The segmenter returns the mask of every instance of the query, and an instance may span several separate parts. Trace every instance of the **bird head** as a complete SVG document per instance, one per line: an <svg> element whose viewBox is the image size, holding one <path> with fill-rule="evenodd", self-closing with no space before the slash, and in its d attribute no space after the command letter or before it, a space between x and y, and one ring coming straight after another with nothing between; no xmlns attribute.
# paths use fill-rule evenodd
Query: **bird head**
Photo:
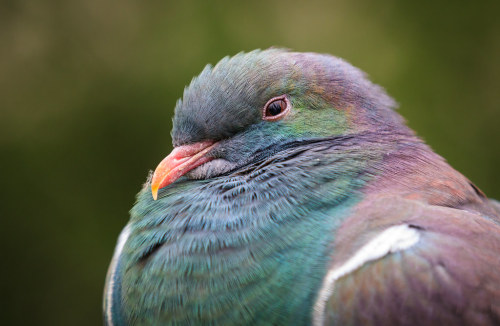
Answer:
<svg viewBox="0 0 500 326"><path fill-rule="evenodd" d="M158 191L183 176L194 179L204 179L213 178L258 161L301 142L360 133L367 130L401 128L403 120L394 111L395 103L380 87L370 82L361 71L342 60L332 56L313 53L300 53L279 49L259 50L224 58L214 66L207 65L199 76L193 79L176 105L172 134L174 149L156 168L151 183L153 198L157 199Z"/></svg>

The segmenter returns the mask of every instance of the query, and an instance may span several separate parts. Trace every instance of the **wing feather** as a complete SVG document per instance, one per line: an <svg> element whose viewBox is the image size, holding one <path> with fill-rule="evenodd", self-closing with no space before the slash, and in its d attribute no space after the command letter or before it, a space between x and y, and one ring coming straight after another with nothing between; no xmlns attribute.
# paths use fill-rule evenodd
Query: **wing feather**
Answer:
<svg viewBox="0 0 500 326"><path fill-rule="evenodd" d="M371 260L329 285L331 294L324 303L324 310L315 310L315 318L326 325L500 325L500 226L492 220L477 214L450 208L425 205L414 201L395 198L381 198L358 208L356 215L344 223L335 246L336 255L330 271L341 268L348 261L345 257L352 257L383 230L399 224L411 225L419 231L419 242L403 250L387 251L383 257ZM355 239L355 234L369 234L367 238Z"/></svg>

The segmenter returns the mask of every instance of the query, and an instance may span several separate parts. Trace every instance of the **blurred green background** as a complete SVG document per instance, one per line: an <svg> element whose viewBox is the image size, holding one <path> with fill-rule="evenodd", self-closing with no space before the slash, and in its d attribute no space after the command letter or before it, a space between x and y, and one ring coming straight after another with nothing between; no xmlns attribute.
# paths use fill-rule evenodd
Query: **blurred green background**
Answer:
<svg viewBox="0 0 500 326"><path fill-rule="evenodd" d="M500 36L499 1L324 1L232 1L185 1L181 2L121 0L39 1L5 0L0 3L0 118L2 255L1 293L3 297L0 325L97 325L101 323L101 298L105 274L119 231L127 222L129 210L148 173L171 150L170 135L172 111L186 84L208 63L215 63L223 56L275 45L302 51L326 52L342 57L365 71L400 103L399 111L433 148L492 197L500 198L500 130Z"/></svg>

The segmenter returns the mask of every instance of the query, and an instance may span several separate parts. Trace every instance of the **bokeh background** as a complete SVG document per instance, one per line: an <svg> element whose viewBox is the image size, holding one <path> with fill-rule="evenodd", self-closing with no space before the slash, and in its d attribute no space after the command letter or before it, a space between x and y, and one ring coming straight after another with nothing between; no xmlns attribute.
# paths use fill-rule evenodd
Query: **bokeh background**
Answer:
<svg viewBox="0 0 500 326"><path fill-rule="evenodd" d="M176 99L182 95L183 87L208 63L215 63L224 56L254 49L281 46L296 50L332 53L345 59L364 70L400 103L400 112L428 143L490 196L500 198L500 36L499 1L296 1L172 1L48 0L44 1L4 0L0 3L0 189L1 243L2 252L0 325L101 325L101 298L105 274L119 231L127 223L129 209L148 172L171 150L170 138L171 118Z"/></svg>

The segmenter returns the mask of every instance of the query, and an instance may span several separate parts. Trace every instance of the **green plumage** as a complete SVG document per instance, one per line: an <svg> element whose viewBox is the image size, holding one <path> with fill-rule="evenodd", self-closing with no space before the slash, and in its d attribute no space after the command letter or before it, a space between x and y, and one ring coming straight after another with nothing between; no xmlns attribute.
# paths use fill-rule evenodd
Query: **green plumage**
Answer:
<svg viewBox="0 0 500 326"><path fill-rule="evenodd" d="M212 180L184 181L175 185L175 189L166 189L160 200L154 202L147 186L139 195L137 204L132 211L131 236L123 251L124 268L123 295L136 298L145 297L138 312L136 302L122 306L128 320L136 320L135 314L142 317L136 321L145 324L160 320L164 322L187 322L191 320L217 325L252 324L275 324L308 323L315 292L321 281L321 271L326 270L327 256L325 250L331 242L333 233L324 231L333 229L359 198L351 194L365 183L361 174L363 163L357 161L361 153L337 157L338 165L334 168L330 161L315 162L315 149L319 152L330 150L325 144L293 149L303 154L293 163L276 164L280 159L279 155L273 156L274 164L263 171L255 166L249 166L253 171L243 176L229 175ZM159 320L155 310L164 310ZM153 257L148 255L155 248Z"/></svg>

